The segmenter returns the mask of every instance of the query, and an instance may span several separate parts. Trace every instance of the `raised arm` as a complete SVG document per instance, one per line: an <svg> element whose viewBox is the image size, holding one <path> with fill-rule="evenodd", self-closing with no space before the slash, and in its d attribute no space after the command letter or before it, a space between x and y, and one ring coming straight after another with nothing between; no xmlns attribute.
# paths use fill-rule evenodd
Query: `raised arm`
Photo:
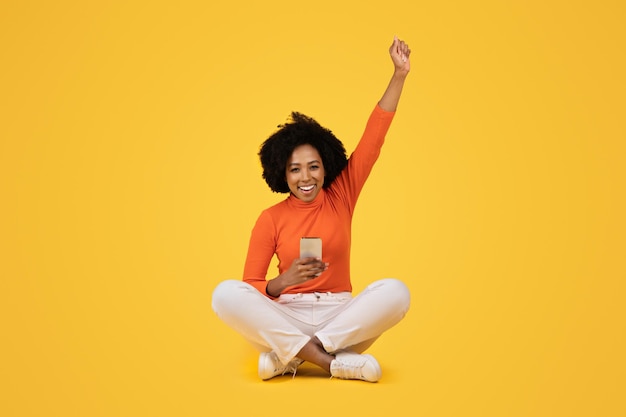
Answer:
<svg viewBox="0 0 626 417"><path fill-rule="evenodd" d="M388 86L378 104L383 110L390 111L395 111L399 102L405 80L410 70L410 55L411 51L406 43L394 36L394 40L389 49L390 56L394 65L394 72Z"/></svg>

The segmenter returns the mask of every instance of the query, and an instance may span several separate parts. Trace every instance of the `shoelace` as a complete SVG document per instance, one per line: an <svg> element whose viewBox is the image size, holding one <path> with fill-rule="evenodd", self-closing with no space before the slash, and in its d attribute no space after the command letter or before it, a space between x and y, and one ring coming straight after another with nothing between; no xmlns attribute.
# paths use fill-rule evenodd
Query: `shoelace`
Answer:
<svg viewBox="0 0 626 417"><path fill-rule="evenodd" d="M295 361L297 360L293 360L288 363L283 372L282 375L284 375L287 373L293 373L292 378L292 379L296 379L295 378L298 366L303 362Z"/></svg>
<svg viewBox="0 0 626 417"><path fill-rule="evenodd" d="M365 364L366 360L361 360L357 362L347 363L339 360L340 365L339 370L340 375L338 377L341 379L361 379L362 375L361 369ZM333 377L332 373L330 379L332 379Z"/></svg>

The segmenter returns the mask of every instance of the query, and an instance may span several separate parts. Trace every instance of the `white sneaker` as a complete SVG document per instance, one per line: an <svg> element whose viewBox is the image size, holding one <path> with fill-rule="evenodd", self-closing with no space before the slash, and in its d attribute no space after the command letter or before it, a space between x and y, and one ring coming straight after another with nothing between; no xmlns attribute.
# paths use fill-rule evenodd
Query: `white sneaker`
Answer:
<svg viewBox="0 0 626 417"><path fill-rule="evenodd" d="M376 360L372 355L366 354L359 354L347 351L337 352L334 360L331 363L331 377L343 379L357 379L371 382L375 382L379 380L382 374L381 368Z"/></svg>
<svg viewBox="0 0 626 417"><path fill-rule="evenodd" d="M283 365L274 352L264 352L260 354L258 364L258 374L261 379L267 380L279 375L283 375L287 373L293 373L293 377L295 377L296 371L299 365L303 363L304 361L298 358L292 359L287 365Z"/></svg>

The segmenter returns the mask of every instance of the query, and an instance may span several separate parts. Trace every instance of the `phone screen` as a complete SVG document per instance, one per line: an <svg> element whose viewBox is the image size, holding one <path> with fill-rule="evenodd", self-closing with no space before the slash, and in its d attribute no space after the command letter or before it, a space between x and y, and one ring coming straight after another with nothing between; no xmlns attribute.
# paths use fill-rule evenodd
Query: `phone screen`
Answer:
<svg viewBox="0 0 626 417"><path fill-rule="evenodd" d="M302 237L300 241L300 258L311 257L322 258L322 241L320 237Z"/></svg>

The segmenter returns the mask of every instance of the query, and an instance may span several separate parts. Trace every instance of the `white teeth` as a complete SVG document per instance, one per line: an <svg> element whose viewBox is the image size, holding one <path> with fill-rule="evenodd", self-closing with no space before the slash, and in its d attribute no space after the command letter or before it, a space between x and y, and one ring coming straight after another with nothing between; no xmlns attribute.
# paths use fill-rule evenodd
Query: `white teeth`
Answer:
<svg viewBox="0 0 626 417"><path fill-rule="evenodd" d="M314 185L309 185L311 186L303 187L298 187L302 190L305 191L309 191L313 189L314 187Z"/></svg>

